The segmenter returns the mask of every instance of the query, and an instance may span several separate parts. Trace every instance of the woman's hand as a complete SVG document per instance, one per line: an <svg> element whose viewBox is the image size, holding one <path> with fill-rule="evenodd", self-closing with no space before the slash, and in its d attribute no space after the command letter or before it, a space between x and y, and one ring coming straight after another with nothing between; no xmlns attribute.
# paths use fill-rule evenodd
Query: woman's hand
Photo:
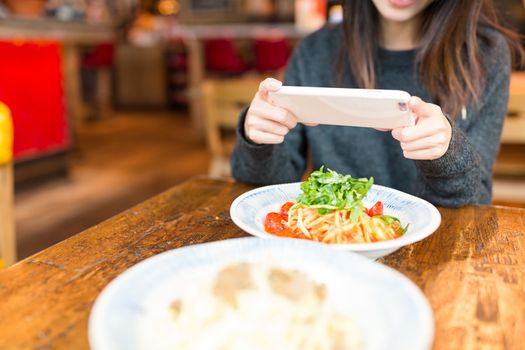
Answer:
<svg viewBox="0 0 525 350"><path fill-rule="evenodd" d="M392 136L399 141L405 157L409 159L420 160L434 160L443 156L448 149L451 140L452 130L450 123L443 113L440 107L430 103L426 103L418 97L412 97L409 103L409 107L416 117L416 122L415 126L398 128L392 130Z"/></svg>
<svg viewBox="0 0 525 350"><path fill-rule="evenodd" d="M297 118L284 109L273 105L268 93L278 91L282 84L280 81L272 78L268 78L261 82L259 89L251 103L246 116L244 126L245 136L251 141L257 144L278 144L283 142L286 134L297 125Z"/></svg>

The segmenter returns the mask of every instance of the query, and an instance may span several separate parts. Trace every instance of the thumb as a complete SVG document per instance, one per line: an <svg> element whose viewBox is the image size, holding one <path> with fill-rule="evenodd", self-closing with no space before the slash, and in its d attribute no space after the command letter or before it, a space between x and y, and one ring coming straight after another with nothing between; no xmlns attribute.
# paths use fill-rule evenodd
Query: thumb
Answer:
<svg viewBox="0 0 525 350"><path fill-rule="evenodd" d="M261 82L259 86L259 90L258 91L261 96L265 98L268 96L268 92L275 92L279 90L282 85L282 82L276 79L272 78L267 78Z"/></svg>

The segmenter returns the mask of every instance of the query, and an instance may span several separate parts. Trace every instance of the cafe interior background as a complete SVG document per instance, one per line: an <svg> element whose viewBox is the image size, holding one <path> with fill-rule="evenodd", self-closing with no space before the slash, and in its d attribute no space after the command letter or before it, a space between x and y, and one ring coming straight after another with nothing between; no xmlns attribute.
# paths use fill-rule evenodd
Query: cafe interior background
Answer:
<svg viewBox="0 0 525 350"><path fill-rule="evenodd" d="M138 203L194 176L229 176L228 156L235 138L233 131L239 109L251 100L260 80L267 76L282 77L289 55L299 40L327 22L339 22L342 16L340 2L326 0L15 0L0 0L0 128L9 142L9 116L12 116L14 137L12 158L0 149L0 230L4 261L24 258L102 221ZM504 129L501 149L494 172L494 203L525 208L525 74L517 68L512 76L509 112ZM525 35L525 10L521 1L495 0L504 21Z"/></svg>

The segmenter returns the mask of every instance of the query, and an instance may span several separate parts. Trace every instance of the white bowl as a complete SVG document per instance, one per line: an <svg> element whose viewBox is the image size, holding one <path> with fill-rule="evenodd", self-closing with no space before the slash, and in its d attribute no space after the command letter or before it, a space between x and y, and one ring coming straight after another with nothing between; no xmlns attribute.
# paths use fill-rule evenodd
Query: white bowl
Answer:
<svg viewBox="0 0 525 350"><path fill-rule="evenodd" d="M383 265L349 252L336 251L326 246L302 240L290 239L268 240L250 237L189 246L173 250L151 257L129 269L109 284L97 299L90 315L88 336L92 350L125 350L164 349L178 330L173 324L169 306L182 290L192 283L192 276L211 277L226 264L243 262L271 264L276 267L302 271L312 279L326 286L328 298L337 305L339 311L351 317L364 342L364 350L428 350L432 346L434 327L432 311L424 295L410 280L400 273Z"/></svg>
<svg viewBox="0 0 525 350"><path fill-rule="evenodd" d="M373 185L363 202L366 207L370 207L379 200L383 202L385 215L390 215L399 218L403 226L409 225L408 230L403 236L396 239L378 242L368 243L342 244L328 244L334 248L344 250L353 251L372 259L376 259L391 253L404 246L422 240L431 234L439 227L441 220L440 214L436 207L424 200L397 190L378 185ZM268 212L279 211L280 206L287 201L294 199L301 193L300 183L293 183L267 186L248 191L235 199L230 208L230 215L234 223L244 231L257 237L279 239L280 237L264 232L264 221Z"/></svg>

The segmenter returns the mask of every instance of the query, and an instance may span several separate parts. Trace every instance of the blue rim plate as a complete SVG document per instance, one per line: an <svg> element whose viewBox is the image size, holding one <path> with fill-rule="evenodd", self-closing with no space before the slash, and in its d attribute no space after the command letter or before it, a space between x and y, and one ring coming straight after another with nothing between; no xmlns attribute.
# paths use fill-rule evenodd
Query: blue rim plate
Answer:
<svg viewBox="0 0 525 350"><path fill-rule="evenodd" d="M402 247L419 241L429 236L439 227L441 220L441 215L435 206L424 200L398 190L374 184L364 200L365 206L370 207L378 200L383 202L385 215L397 216L405 227L409 223L408 231L400 238L380 242L348 244L330 244L330 246L337 249L353 251L374 259L388 254ZM252 235L262 238L271 238L278 239L281 238L267 233L264 229L264 221L266 214L272 211L278 211L281 205L290 199L294 199L301 193L300 182L294 183L266 186L254 189L243 194L234 200L230 208L230 217L239 228Z"/></svg>
<svg viewBox="0 0 525 350"><path fill-rule="evenodd" d="M273 266L303 271L313 279L326 285L328 295L341 312L349 314L362 336L366 350L425 350L431 348L434 334L434 324L432 312L428 302L418 287L402 274L390 268L353 253L334 250L326 246L306 241L293 239L265 240L252 237L247 237L185 247L166 252L147 259L126 271L109 284L98 297L90 315L88 337L93 350L126 350L159 349L157 345L162 339L162 331L177 332L175 327L171 328L171 322L160 323L152 320L160 313L166 313L178 290L188 285L197 270L215 272L226 264L240 262L270 262Z"/></svg>

